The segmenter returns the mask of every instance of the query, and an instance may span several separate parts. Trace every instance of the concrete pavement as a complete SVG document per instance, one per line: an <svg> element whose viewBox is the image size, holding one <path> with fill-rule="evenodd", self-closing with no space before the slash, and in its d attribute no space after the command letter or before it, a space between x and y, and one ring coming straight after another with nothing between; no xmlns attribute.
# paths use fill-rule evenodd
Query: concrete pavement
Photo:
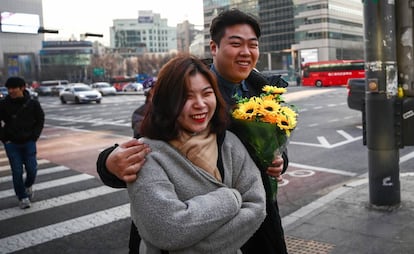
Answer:
<svg viewBox="0 0 414 254"><path fill-rule="evenodd" d="M328 194L292 213L282 219L289 248L289 253L295 254L302 253L318 253L347 254L351 253L364 254L403 254L414 253L414 173L401 173L400 177L401 187L401 202L399 206L393 207L373 207L369 202L369 191L368 180L364 178L353 180L334 190Z"/></svg>

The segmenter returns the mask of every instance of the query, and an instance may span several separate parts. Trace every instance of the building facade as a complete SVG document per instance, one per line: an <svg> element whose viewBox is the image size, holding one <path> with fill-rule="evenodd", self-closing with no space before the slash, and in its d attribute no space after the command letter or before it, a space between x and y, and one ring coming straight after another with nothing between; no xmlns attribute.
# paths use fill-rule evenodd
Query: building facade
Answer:
<svg viewBox="0 0 414 254"><path fill-rule="evenodd" d="M38 53L41 48L44 38L44 34L38 33L38 29L43 26L43 15L42 0L15 0L11 1L0 1L1 22L0 33L0 85L9 77L17 75L24 77L26 81L31 82L38 79L37 75L40 65Z"/></svg>
<svg viewBox="0 0 414 254"><path fill-rule="evenodd" d="M147 53L169 53L177 50L177 39L176 28L167 25L167 19L160 18L160 14L154 13L151 11L139 11L137 19L119 19L113 20L113 25L110 29L110 47L113 48L119 49L126 54L135 55Z"/></svg>
<svg viewBox="0 0 414 254"><path fill-rule="evenodd" d="M295 44L292 45L292 49L298 52L300 63L315 61L351 59L363 59L364 55L364 44L363 39L364 35L363 20L363 7L360 0L351 0L347 1L335 0L295 0Z"/></svg>
<svg viewBox="0 0 414 254"><path fill-rule="evenodd" d="M190 51L190 47L193 42L198 34L202 32L196 29L194 24L192 24L187 20L183 22L178 24L177 25L177 50L178 52L189 53Z"/></svg>
<svg viewBox="0 0 414 254"><path fill-rule="evenodd" d="M39 76L41 80L65 79L75 82L84 82L88 80L90 75L88 72L88 67L91 63L91 58L94 52L93 47L93 43L90 41L43 41L42 48L39 53L42 69Z"/></svg>

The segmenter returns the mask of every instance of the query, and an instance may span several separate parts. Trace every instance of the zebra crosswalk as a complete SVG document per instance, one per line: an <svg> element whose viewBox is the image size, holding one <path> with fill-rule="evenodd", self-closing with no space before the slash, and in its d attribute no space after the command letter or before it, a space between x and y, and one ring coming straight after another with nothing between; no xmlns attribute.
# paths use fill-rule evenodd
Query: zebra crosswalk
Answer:
<svg viewBox="0 0 414 254"><path fill-rule="evenodd" d="M64 166L54 164L46 160L38 159L38 172L36 182L33 188L35 192L34 199L29 209L20 209L14 192L10 168L3 149L0 149L0 254L11 253L127 253L128 247L130 220L130 214L128 198L125 189L115 189L103 185L100 180L93 176L76 171ZM59 251L60 246L65 246L63 251Z"/></svg>

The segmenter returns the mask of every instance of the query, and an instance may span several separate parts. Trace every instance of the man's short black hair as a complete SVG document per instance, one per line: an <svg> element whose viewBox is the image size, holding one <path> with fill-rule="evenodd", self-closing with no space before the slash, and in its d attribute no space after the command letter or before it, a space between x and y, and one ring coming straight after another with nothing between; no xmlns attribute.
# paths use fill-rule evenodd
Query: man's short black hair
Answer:
<svg viewBox="0 0 414 254"><path fill-rule="evenodd" d="M222 12L212 20L210 28L210 35L212 40L219 46L220 41L224 35L226 28L235 25L242 24L246 24L251 26L259 40L260 34L261 36L261 31L259 23L256 18L252 15L241 11L237 9L229 9L231 10L226 10Z"/></svg>
<svg viewBox="0 0 414 254"><path fill-rule="evenodd" d="M20 77L9 77L4 85L8 88L25 87L26 85L26 83L24 79Z"/></svg>

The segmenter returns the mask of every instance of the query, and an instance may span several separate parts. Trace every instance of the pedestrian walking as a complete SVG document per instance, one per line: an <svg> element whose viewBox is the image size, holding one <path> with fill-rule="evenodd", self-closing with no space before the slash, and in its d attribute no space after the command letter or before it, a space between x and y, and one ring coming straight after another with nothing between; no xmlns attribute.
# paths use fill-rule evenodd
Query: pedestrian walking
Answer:
<svg viewBox="0 0 414 254"><path fill-rule="evenodd" d="M36 156L37 152L36 143L40 136L44 126L44 113L40 104L37 100L31 99L29 92L26 89L26 83L24 79L20 77L9 77L5 84L8 90L8 94L4 100L0 101L0 119L1 123L0 132L0 138L3 143L8 158L12 173L14 191L19 201L19 205L21 209L29 208L34 195L33 185L35 181L37 173L37 160ZM27 176L23 180L24 170Z"/></svg>

